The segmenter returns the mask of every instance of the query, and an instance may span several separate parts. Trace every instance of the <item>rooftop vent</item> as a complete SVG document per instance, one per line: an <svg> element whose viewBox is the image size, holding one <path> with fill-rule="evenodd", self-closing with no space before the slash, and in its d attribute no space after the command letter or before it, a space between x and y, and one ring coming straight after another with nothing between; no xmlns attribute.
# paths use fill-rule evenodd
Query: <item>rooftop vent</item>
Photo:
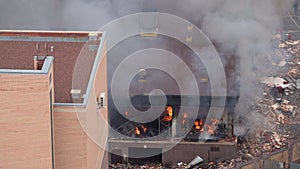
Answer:
<svg viewBox="0 0 300 169"><path fill-rule="evenodd" d="M94 41L96 41L98 36L98 33L96 32L90 32L88 36L89 36L89 40Z"/></svg>

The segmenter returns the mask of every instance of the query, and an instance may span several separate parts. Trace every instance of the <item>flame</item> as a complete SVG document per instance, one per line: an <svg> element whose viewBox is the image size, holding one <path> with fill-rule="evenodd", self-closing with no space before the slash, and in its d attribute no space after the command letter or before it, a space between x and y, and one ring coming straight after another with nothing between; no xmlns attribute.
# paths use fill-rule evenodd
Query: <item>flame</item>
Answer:
<svg viewBox="0 0 300 169"><path fill-rule="evenodd" d="M164 117L164 121L171 121L173 116L173 108L170 106L169 105L166 109L166 116Z"/></svg>
<svg viewBox="0 0 300 169"><path fill-rule="evenodd" d="M199 126L199 121L195 121L194 123L195 127L195 129L200 130L201 128L200 124Z"/></svg>
<svg viewBox="0 0 300 169"><path fill-rule="evenodd" d="M135 127L135 133L136 135L140 135L141 133L141 132L138 127Z"/></svg>
<svg viewBox="0 0 300 169"><path fill-rule="evenodd" d="M126 117L127 115L128 117L128 112L127 111L124 113Z"/></svg>
<svg viewBox="0 0 300 169"><path fill-rule="evenodd" d="M147 132L147 128L146 127L142 125L143 132L146 133Z"/></svg>
<svg viewBox="0 0 300 169"><path fill-rule="evenodd" d="M203 121L201 120L196 120L194 123L196 131L197 130L201 130L199 131L203 130L202 125L203 125Z"/></svg>
<svg viewBox="0 0 300 169"><path fill-rule="evenodd" d="M199 131L199 132L203 132L206 131L210 134L215 134L214 128L213 126L217 125L219 122L220 121L216 119L212 119L211 122L211 124L210 125L204 124L206 125L203 125L203 121L201 120L196 120L194 123L195 129Z"/></svg>

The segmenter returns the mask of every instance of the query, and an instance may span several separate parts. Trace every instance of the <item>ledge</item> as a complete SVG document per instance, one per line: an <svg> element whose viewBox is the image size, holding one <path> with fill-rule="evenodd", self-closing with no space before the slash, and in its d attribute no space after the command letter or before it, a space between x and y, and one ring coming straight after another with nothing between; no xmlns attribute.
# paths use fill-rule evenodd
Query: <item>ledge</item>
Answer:
<svg viewBox="0 0 300 169"><path fill-rule="evenodd" d="M0 69L0 74L48 74L51 66L53 63L54 57L52 56L47 56L44 62L43 66L41 70L29 70L13 69Z"/></svg>

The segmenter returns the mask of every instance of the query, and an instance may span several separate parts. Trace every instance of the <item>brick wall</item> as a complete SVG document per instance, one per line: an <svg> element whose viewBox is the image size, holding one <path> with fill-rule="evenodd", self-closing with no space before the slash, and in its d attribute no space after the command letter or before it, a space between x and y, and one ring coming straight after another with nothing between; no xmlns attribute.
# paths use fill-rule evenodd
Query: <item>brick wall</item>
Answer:
<svg viewBox="0 0 300 169"><path fill-rule="evenodd" d="M54 106L54 122L55 154L55 163L56 169L97 169L103 169L108 168L108 161L106 155L106 151L103 149L106 145L108 130L106 123L107 119L107 108L105 107L98 110L97 107L96 99L101 92L105 92L107 97L107 74L105 46L102 52L103 58L100 63L92 89L88 101L87 106L79 106L75 108L72 106ZM106 101L105 105L107 105Z"/></svg>
<svg viewBox="0 0 300 169"><path fill-rule="evenodd" d="M49 75L19 74L0 74L0 129L1 133L0 146L0 168L7 168L14 169L23 168L48 169L52 168L51 132L50 99Z"/></svg>
<svg viewBox="0 0 300 169"><path fill-rule="evenodd" d="M77 168L79 169L83 169L87 168L86 158L87 156L86 147L87 137L80 124L78 120L77 116L75 112L71 110L72 111L60 112L54 112L54 128L55 160L55 165L56 169L73 169Z"/></svg>

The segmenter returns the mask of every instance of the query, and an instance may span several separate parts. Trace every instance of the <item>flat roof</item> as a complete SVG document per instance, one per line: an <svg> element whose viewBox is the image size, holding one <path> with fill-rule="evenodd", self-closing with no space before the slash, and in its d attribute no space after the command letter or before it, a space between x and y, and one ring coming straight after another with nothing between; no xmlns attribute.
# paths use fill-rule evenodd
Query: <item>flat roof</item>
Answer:
<svg viewBox="0 0 300 169"><path fill-rule="evenodd" d="M71 97L70 92L74 85L72 84L75 65L78 65L78 62L83 61L80 71L80 84L76 84L77 89L81 90L84 95L86 92L97 53L99 49L102 35L102 32L82 31L35 31L25 30L27 31L19 30L0 30L0 70L16 70L25 72L34 68L34 56L53 56L54 81L55 103L72 103L73 101Z"/></svg>
<svg viewBox="0 0 300 169"><path fill-rule="evenodd" d="M38 37L89 37L89 35L97 33L98 34L102 35L102 32L84 31L49 31L31 30L0 30L0 36L19 36Z"/></svg>

